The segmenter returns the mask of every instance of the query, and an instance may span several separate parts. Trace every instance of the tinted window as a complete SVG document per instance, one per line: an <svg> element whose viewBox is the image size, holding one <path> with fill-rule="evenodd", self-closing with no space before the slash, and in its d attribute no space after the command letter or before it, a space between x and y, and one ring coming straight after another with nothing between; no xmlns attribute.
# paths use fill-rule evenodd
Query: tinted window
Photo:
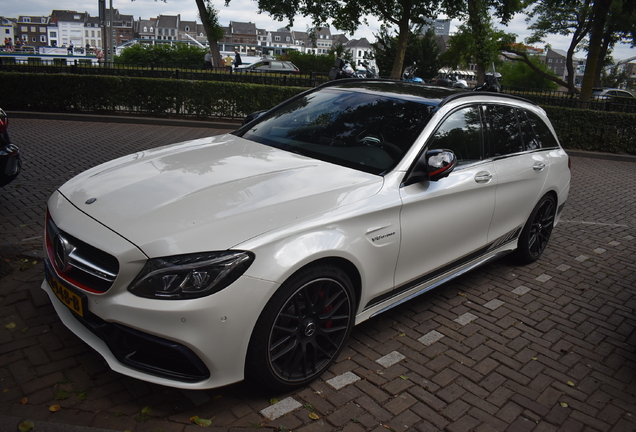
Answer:
<svg viewBox="0 0 636 432"><path fill-rule="evenodd" d="M557 141L552 133L544 121L538 116L532 112L528 111L526 112L528 120L531 124L536 137L538 139L540 148L551 148L558 147Z"/></svg>
<svg viewBox="0 0 636 432"><path fill-rule="evenodd" d="M527 116L525 111L520 109L516 109L523 142L525 146L525 150L535 150L541 148L541 143L537 138L534 131L531 123Z"/></svg>
<svg viewBox="0 0 636 432"><path fill-rule="evenodd" d="M420 103L397 98L382 94L345 91L334 89L324 89L298 98L267 114L261 122L237 134L247 139L275 147L368 172L379 174L394 166L411 146L420 133L434 107Z"/></svg>
<svg viewBox="0 0 636 432"><path fill-rule="evenodd" d="M482 125L478 107L468 107L455 112L445 119L439 128L435 133L428 149L448 149L454 152L458 160L459 165L466 164L481 160L483 154L482 147Z"/></svg>
<svg viewBox="0 0 636 432"><path fill-rule="evenodd" d="M523 144L514 108L508 106L490 105L485 108L490 150L490 155L494 157L517 153L523 151Z"/></svg>

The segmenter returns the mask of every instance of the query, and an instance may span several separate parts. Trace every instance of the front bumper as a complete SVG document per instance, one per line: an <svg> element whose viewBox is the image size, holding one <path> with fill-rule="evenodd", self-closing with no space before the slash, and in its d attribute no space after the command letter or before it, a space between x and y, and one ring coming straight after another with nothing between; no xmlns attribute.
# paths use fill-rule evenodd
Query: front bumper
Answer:
<svg viewBox="0 0 636 432"><path fill-rule="evenodd" d="M48 295L62 322L74 333L99 353L114 371L142 380L168 386L187 389L205 389L219 387L240 381L244 378L245 357L251 334L263 306L267 301L268 295L276 289L276 284L243 276L226 289L207 298L183 301L140 299L128 293L111 298L88 293L88 310L82 319L57 298L47 280L43 281L42 288Z"/></svg>

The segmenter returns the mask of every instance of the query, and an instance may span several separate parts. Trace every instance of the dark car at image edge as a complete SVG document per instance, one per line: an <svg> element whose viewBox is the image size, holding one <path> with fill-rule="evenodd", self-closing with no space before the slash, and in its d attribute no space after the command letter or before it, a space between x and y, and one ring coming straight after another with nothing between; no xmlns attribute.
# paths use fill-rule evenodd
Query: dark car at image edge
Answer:
<svg viewBox="0 0 636 432"><path fill-rule="evenodd" d="M17 177L21 170L21 161L19 149L15 144L12 144L8 133L8 118L5 112L0 107L0 187L7 185Z"/></svg>

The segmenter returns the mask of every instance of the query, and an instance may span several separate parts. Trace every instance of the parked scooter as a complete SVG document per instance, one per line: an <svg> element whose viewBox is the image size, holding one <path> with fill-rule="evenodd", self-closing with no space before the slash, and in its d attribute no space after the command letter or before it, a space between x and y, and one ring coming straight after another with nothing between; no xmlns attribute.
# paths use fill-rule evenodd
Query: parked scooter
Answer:
<svg viewBox="0 0 636 432"><path fill-rule="evenodd" d="M336 58L334 65L331 69L329 75L329 79L332 80L342 79L349 78L358 78L353 68L348 61L344 60L340 58Z"/></svg>
<svg viewBox="0 0 636 432"><path fill-rule="evenodd" d="M416 76L417 68L416 62L415 61L412 65L407 67L404 71L402 75L402 79L404 82L423 83L422 79Z"/></svg>

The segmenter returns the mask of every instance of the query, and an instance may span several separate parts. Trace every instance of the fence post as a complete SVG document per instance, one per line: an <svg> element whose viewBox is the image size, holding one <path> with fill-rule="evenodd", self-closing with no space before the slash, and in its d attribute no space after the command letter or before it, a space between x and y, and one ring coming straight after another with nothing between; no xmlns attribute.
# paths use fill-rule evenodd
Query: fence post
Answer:
<svg viewBox="0 0 636 432"><path fill-rule="evenodd" d="M175 71L175 78L178 79L180 78L179 70L177 68Z"/></svg>

